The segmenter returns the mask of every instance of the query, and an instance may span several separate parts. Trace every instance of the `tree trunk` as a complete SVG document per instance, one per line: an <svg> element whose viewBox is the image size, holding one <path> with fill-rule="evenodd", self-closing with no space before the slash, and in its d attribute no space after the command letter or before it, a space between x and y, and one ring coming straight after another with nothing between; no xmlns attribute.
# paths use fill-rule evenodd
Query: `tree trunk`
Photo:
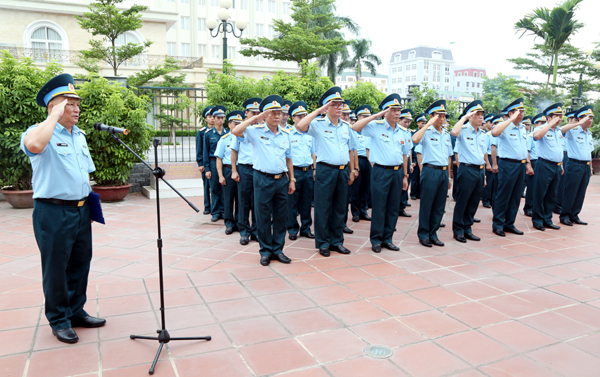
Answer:
<svg viewBox="0 0 600 377"><path fill-rule="evenodd" d="M548 88L551 74L549 73L548 72L547 76L546 91ZM554 63L554 55L552 55L550 65L550 67L553 67Z"/></svg>
<svg viewBox="0 0 600 377"><path fill-rule="evenodd" d="M357 59L357 70L356 68L357 76L357 82L360 81L361 75L361 63L360 59Z"/></svg>
<svg viewBox="0 0 600 377"><path fill-rule="evenodd" d="M556 93L556 88L557 74L558 56L558 50L556 50L554 54L554 58L553 77L553 92Z"/></svg>
<svg viewBox="0 0 600 377"><path fill-rule="evenodd" d="M114 76L117 76L117 68L116 57L115 42L116 41L112 40L112 48L113 62L112 66L113 65Z"/></svg>

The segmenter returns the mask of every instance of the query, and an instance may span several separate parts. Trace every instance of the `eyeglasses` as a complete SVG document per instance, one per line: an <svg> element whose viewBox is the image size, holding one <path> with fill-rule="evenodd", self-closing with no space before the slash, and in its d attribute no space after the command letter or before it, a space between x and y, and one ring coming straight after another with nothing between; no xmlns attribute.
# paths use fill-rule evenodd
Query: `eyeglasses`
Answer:
<svg viewBox="0 0 600 377"><path fill-rule="evenodd" d="M332 101L330 106L334 108L338 108L343 107L343 102L333 101Z"/></svg>

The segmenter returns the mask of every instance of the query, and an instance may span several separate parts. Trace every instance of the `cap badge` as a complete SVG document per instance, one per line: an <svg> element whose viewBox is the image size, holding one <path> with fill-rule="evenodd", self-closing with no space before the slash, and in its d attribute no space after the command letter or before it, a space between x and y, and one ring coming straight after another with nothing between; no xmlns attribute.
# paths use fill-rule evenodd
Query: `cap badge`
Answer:
<svg viewBox="0 0 600 377"><path fill-rule="evenodd" d="M341 97L339 93L340 92L337 92L335 93L337 97Z"/></svg>
<svg viewBox="0 0 600 377"><path fill-rule="evenodd" d="M259 103L257 102L255 102L254 101L253 106L258 107L259 105Z"/></svg>
<svg viewBox="0 0 600 377"><path fill-rule="evenodd" d="M68 86L69 90L74 91L75 91L75 89L72 83L68 83Z"/></svg>
<svg viewBox="0 0 600 377"><path fill-rule="evenodd" d="M303 106L299 105L301 106L298 106L298 110L304 110Z"/></svg>
<svg viewBox="0 0 600 377"><path fill-rule="evenodd" d="M397 98L394 98L394 103L397 104L399 103Z"/></svg>
<svg viewBox="0 0 600 377"><path fill-rule="evenodd" d="M559 105L557 108L558 111L562 111L561 107Z"/></svg>
<svg viewBox="0 0 600 377"><path fill-rule="evenodd" d="M441 110L445 110L445 108L444 104L441 104L440 107Z"/></svg>

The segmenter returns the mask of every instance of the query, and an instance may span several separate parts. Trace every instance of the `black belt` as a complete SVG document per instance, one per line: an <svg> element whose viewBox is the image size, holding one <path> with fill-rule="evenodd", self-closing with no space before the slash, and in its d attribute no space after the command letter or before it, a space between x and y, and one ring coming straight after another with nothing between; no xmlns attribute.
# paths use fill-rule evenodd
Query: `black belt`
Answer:
<svg viewBox="0 0 600 377"><path fill-rule="evenodd" d="M505 158L500 158L500 160L502 160L515 163L521 163L523 164L527 162L526 159L521 160Z"/></svg>
<svg viewBox="0 0 600 377"><path fill-rule="evenodd" d="M586 161L574 159L575 158L570 158L569 161L572 161L577 163L586 165L590 165L590 161Z"/></svg>
<svg viewBox="0 0 600 377"><path fill-rule="evenodd" d="M359 159L364 159L368 160L368 157L366 156L359 156L358 155Z"/></svg>
<svg viewBox="0 0 600 377"><path fill-rule="evenodd" d="M294 170L301 170L301 171L305 172L311 169L312 167L312 165L308 165L310 166L302 167L298 166L294 166Z"/></svg>
<svg viewBox="0 0 600 377"><path fill-rule="evenodd" d="M223 167L231 168L232 166L229 164L223 164Z"/></svg>
<svg viewBox="0 0 600 377"><path fill-rule="evenodd" d="M554 162L543 158L539 158L538 156L538 160L543 161L550 164L559 166L562 165L562 162Z"/></svg>
<svg viewBox="0 0 600 377"><path fill-rule="evenodd" d="M426 163L427 164L423 164L424 167L427 167L439 170L447 170L447 166L445 165L443 166L439 166Z"/></svg>
<svg viewBox="0 0 600 377"><path fill-rule="evenodd" d="M334 165L323 162L318 162L318 164L322 164L328 167L335 169L343 170L345 169L347 165Z"/></svg>
<svg viewBox="0 0 600 377"><path fill-rule="evenodd" d="M244 166L250 168L254 167L253 166L252 164L246 164L238 163L238 166Z"/></svg>
<svg viewBox="0 0 600 377"><path fill-rule="evenodd" d="M395 170L399 170L399 168L403 165L390 166L382 165L375 163L374 162L374 166L376 166L384 169Z"/></svg>
<svg viewBox="0 0 600 377"><path fill-rule="evenodd" d="M210 156L212 157L209 157L209 159L215 159L218 157L214 156Z"/></svg>
<svg viewBox="0 0 600 377"><path fill-rule="evenodd" d="M255 171L261 174L270 178L276 179L276 180L281 178L281 177L285 175L285 172L284 172L277 174L272 174L263 172L255 169Z"/></svg>
<svg viewBox="0 0 600 377"><path fill-rule="evenodd" d="M474 168L479 169L483 169L485 165L471 164L463 163L460 165L465 165L465 166Z"/></svg>
<svg viewBox="0 0 600 377"><path fill-rule="evenodd" d="M41 198L36 198L36 200L49 203L67 206L71 206L80 207L84 205L87 199L87 197L80 200L65 200L55 199L49 198L51 199Z"/></svg>

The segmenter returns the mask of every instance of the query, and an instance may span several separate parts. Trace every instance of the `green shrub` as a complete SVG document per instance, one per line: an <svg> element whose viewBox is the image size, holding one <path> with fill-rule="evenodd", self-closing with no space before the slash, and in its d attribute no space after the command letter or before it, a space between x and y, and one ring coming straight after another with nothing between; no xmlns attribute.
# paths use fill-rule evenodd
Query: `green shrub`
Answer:
<svg viewBox="0 0 600 377"><path fill-rule="evenodd" d="M356 86L343 90L342 97L351 101L351 108L355 110L358 106L365 105L370 105L372 108L372 113L380 112L379 105L387 95L387 94L381 91L371 82L357 82Z"/></svg>

